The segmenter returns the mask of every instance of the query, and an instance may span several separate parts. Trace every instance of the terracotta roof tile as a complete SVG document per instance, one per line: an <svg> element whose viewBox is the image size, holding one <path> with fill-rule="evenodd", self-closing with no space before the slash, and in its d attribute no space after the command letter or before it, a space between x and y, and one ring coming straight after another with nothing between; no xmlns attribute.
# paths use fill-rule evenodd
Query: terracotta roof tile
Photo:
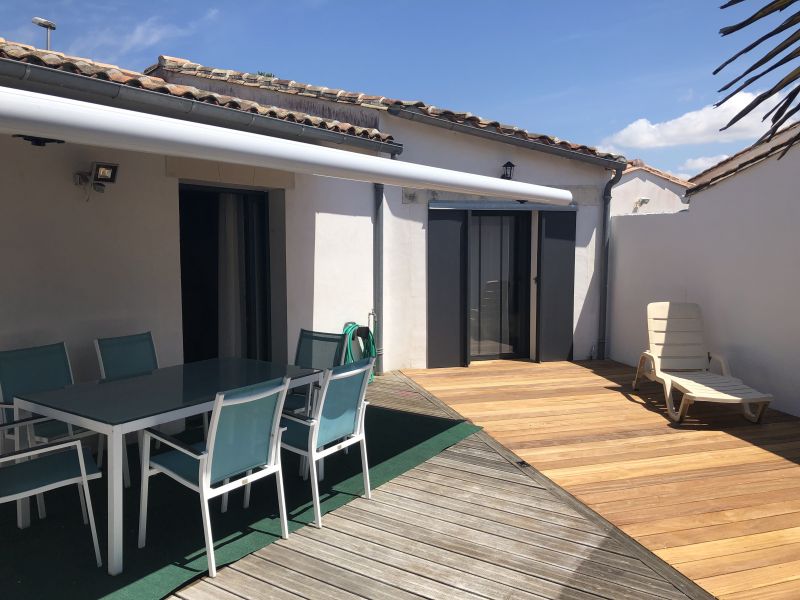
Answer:
<svg viewBox="0 0 800 600"><path fill-rule="evenodd" d="M145 70L146 73L159 68L176 73L204 78L225 80L241 85L256 87L288 94L298 94L335 102L360 105L370 108L380 108L385 109L391 106L398 106L418 111L427 115L486 130L493 130L500 134L547 145L556 146L586 155L617 161L625 160L622 156L604 152L589 146L571 143L551 136L535 133L510 125L504 125L492 120L487 120L467 112L460 112L433 106L418 100L401 100L301 83L291 80L229 70L209 68L184 59L161 55L157 64Z"/></svg>
<svg viewBox="0 0 800 600"><path fill-rule="evenodd" d="M625 174L639 170L645 171L682 186L688 189L692 188L694 184L686 180L646 164L640 159L635 159L628 162L628 165L622 174Z"/></svg>
<svg viewBox="0 0 800 600"><path fill-rule="evenodd" d="M388 142L392 141L392 136L372 128L359 127L348 123L317 117L298 111L292 111L220 94L190 86L171 84L160 78L87 59L66 55L60 52L38 49L32 46L8 41L0 36L0 58L41 66L138 88L224 107L258 114L282 120L300 123L336 132L377 141ZM189 63L198 72L206 73L215 78L236 76L240 74Z"/></svg>

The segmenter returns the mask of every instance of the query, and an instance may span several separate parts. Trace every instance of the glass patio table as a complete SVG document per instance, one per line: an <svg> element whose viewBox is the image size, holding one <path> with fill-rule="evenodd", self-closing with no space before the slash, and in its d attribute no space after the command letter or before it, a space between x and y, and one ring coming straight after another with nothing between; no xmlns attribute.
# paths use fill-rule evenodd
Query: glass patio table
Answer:
<svg viewBox="0 0 800 600"><path fill-rule="evenodd" d="M125 434L211 411L216 393L281 377L290 377L290 389L321 381L323 371L249 359L225 358L208 360L158 369L142 375L114 380L109 379L72 385L56 390L19 396L14 399L15 408L55 419L91 430L108 437L108 557L107 562L108 572L113 575L121 573L123 569L123 504L122 451ZM26 501L19 511L26 513L19 518L22 526L26 525L28 506Z"/></svg>

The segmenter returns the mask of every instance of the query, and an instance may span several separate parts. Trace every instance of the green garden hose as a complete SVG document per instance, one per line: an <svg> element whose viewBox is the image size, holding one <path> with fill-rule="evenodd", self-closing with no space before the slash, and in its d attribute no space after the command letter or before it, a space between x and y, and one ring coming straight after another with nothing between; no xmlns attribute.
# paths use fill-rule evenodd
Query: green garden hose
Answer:
<svg viewBox="0 0 800 600"><path fill-rule="evenodd" d="M376 357L377 353L374 338L372 332L366 327L367 335L363 345L357 341L364 339L355 333L363 327L353 322L347 322L342 330L345 335L345 353L344 364L348 364L365 357ZM357 358L353 348L354 343L358 345L357 349L360 356ZM374 372L370 376L370 382L374 381Z"/></svg>

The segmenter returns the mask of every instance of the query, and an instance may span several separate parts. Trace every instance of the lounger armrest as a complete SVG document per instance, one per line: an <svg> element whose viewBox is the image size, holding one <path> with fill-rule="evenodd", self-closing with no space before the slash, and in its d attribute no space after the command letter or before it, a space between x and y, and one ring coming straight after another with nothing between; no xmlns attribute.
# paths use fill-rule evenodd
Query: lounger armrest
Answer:
<svg viewBox="0 0 800 600"><path fill-rule="evenodd" d="M646 351L642 352L640 360L645 357L648 358L651 362L654 373L661 374L661 367L660 358L656 356L649 350L644 350Z"/></svg>
<svg viewBox="0 0 800 600"><path fill-rule="evenodd" d="M178 439L155 430L147 428L144 433L145 438L144 441L145 445L149 443L149 438L151 437L156 439L162 443L167 445L199 461L206 453L206 451L199 451Z"/></svg>
<svg viewBox="0 0 800 600"><path fill-rule="evenodd" d="M317 423L316 419L302 419L292 416L288 414L283 414L282 417L284 419L290 420L309 427Z"/></svg>
<svg viewBox="0 0 800 600"><path fill-rule="evenodd" d="M2 431L22 426L28 426L43 422L50 420L48 417L30 417L6 423L0 424L0 431Z"/></svg>
<svg viewBox="0 0 800 600"><path fill-rule="evenodd" d="M721 355L713 353L709 353L709 371L711 366L715 361L719 366L720 370L720 374L724 376L731 376L731 373L729 365L726 359Z"/></svg>
<svg viewBox="0 0 800 600"><path fill-rule="evenodd" d="M17 460L25 457L53 451L75 447L78 452L81 448L81 444L80 440L71 440L67 441L55 442L39 445L33 447L21 449L16 451L4 454L0 456L0 462L5 462L11 460Z"/></svg>

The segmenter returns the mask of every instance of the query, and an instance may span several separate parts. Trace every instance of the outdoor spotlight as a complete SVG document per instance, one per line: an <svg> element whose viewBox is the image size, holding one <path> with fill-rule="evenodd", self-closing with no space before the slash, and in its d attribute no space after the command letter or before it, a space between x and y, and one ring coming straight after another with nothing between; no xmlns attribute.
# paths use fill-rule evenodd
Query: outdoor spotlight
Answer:
<svg viewBox="0 0 800 600"><path fill-rule="evenodd" d="M118 171L119 164L95 162L93 163L90 171L84 171L76 172L73 176L73 181L76 186L87 186L91 185L94 191L100 193L104 192L107 184L115 183Z"/></svg>
<svg viewBox="0 0 800 600"><path fill-rule="evenodd" d="M107 163L103 163L95 162L92 167L92 179L93 183L100 183L104 184L109 183L115 183L117 176L118 168L119 164Z"/></svg>
<svg viewBox="0 0 800 600"><path fill-rule="evenodd" d="M508 161L502 167L502 172L501 179L511 180L513 178L513 174L515 166L512 162Z"/></svg>
<svg viewBox="0 0 800 600"><path fill-rule="evenodd" d="M45 29L46 31L46 49L50 51L51 45L50 46L51 39L51 31L54 31L56 28L56 24L49 20L39 17L35 17L32 19L32 23Z"/></svg>
<svg viewBox="0 0 800 600"><path fill-rule="evenodd" d="M650 198L644 197L640 197L634 204L633 208L633 212L635 213L644 205L649 203L650 202Z"/></svg>

